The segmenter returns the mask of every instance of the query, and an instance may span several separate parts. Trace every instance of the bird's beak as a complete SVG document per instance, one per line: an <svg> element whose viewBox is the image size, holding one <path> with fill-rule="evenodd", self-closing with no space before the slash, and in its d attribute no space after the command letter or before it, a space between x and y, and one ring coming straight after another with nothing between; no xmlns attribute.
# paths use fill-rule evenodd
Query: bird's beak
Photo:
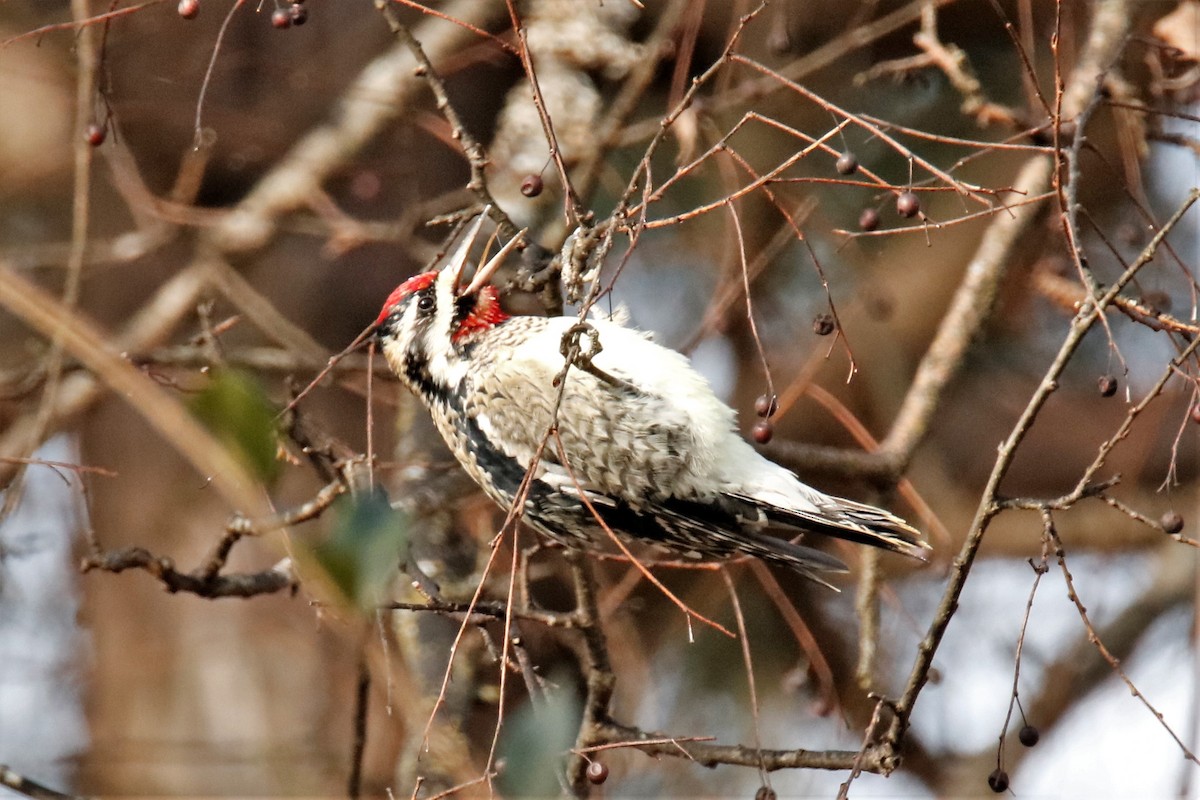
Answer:
<svg viewBox="0 0 1200 800"><path fill-rule="evenodd" d="M470 226L462 242L453 254L439 277L439 281L447 283L455 296L464 296L476 292L489 281L508 255L523 242L528 229L523 229L507 243L483 265L478 268L469 284L464 288L459 288L469 260L471 250L491 206L486 206Z"/></svg>
<svg viewBox="0 0 1200 800"><path fill-rule="evenodd" d="M520 231L511 239L486 263L478 268L470 284L460 292L460 295L469 295L477 291L488 282L509 254L522 243L528 227Z"/></svg>
<svg viewBox="0 0 1200 800"><path fill-rule="evenodd" d="M470 226L462 242L441 272L438 281L447 283L454 294L458 294L458 287L470 256L471 249L489 210L490 206L486 206Z"/></svg>

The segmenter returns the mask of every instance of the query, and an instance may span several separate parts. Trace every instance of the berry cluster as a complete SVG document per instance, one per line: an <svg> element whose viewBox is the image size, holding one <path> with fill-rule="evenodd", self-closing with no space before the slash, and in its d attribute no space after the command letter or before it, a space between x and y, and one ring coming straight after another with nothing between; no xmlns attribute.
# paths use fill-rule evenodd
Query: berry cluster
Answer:
<svg viewBox="0 0 1200 800"><path fill-rule="evenodd" d="M295 25L302 25L307 21L308 13L304 5L305 0L294 0L286 6L277 6L271 15L271 25L278 29L285 29ZM182 18L190 20L198 16L200 9L200 0L179 0L177 12Z"/></svg>
<svg viewBox="0 0 1200 800"><path fill-rule="evenodd" d="M753 440L759 444L767 444L772 440L774 433L774 427L771 419L778 409L777 396L764 394L757 398L755 404L755 413L760 419L753 427L751 433ZM828 336L837 329L837 322L832 314L823 312L818 314L814 317L812 325L814 333L819 336Z"/></svg>
<svg viewBox="0 0 1200 800"><path fill-rule="evenodd" d="M921 212L920 200L912 190L906 190L896 195L896 211L903 218L910 219L918 216ZM835 168L840 175L847 176L851 175L858 171L859 164L855 155L849 151L845 151L836 159ZM871 208L865 208L858 219L859 228L867 233L878 229L881 220L878 210Z"/></svg>
<svg viewBox="0 0 1200 800"><path fill-rule="evenodd" d="M774 429L770 417L774 415L777 410L777 398L773 395L763 395L757 398L755 405L755 414L761 418L752 428L752 437L758 444L766 444L773 438Z"/></svg>
<svg viewBox="0 0 1200 800"><path fill-rule="evenodd" d="M987 784L992 791L999 794L1008 791L1010 784L1010 777L1006 770L999 766L988 775ZM1018 731L1018 740L1023 746L1031 748L1037 745L1040 740L1040 731L1034 726L1027 723Z"/></svg>

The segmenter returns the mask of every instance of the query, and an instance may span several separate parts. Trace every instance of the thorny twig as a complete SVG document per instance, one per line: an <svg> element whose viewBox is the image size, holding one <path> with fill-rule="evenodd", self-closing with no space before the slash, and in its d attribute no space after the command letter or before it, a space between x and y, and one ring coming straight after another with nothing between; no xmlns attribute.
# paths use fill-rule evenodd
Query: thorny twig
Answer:
<svg viewBox="0 0 1200 800"><path fill-rule="evenodd" d="M981 194L977 188L964 183L912 151L885 131L859 116L853 114L817 95L806 87L788 79L776 71L752 59L735 54L730 59L735 63L742 64L774 78L793 92L830 111L839 117L850 121L886 143L912 164L918 165L965 197L986 206L990 203Z"/></svg>
<svg viewBox="0 0 1200 800"><path fill-rule="evenodd" d="M851 475L876 479L881 483L892 483L905 471L917 448L929 432L933 416L945 396L945 388L961 369L968 349L992 315L1003 279L1020 251L1022 239L1032 231L1041 217L1044 203L1022 205L1009 214L998 216L987 229L919 365L888 433L877 452L872 454L818 447L801 447L782 442L773 445L768 452L788 463L838 471ZM1026 162L1014 184L1016 190L1039 196L1048 187L1053 171L1051 159L1038 156Z"/></svg>
<svg viewBox="0 0 1200 800"><path fill-rule="evenodd" d="M790 231L795 240L802 243L810 259L824 291L826 305L834 324L835 336L827 351L826 356L832 353L834 347L839 341L843 344L849 363L847 380L851 379L857 371L854 353L847 336L831 291L826 273L809 239L799 227L798 214L790 211L781 203L769 185L763 185L763 192L784 218L786 225L780 231L784 236ZM726 150L734 161L757 180L759 175L742 156L731 148ZM758 270L752 271L746 268L743 258L743 284L742 291L749 306L749 274L757 274ZM807 201L799 210L805 214L811 211L815 204ZM776 396L768 374L768 383L771 396Z"/></svg>

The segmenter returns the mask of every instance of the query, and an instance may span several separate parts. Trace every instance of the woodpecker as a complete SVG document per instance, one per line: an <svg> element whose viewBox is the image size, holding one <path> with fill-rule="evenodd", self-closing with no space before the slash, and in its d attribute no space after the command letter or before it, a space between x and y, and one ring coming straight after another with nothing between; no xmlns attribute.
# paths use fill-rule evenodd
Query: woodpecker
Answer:
<svg viewBox="0 0 1200 800"><path fill-rule="evenodd" d="M846 570L840 559L767 531L831 536L922 558L927 548L915 528L883 509L822 493L757 452L737 434L735 412L720 400L684 356L613 320L508 315L500 307L497 289L485 281L520 237L513 238L463 289L458 286L482 215L443 270L421 273L401 283L387 299L375 323L375 333L391 369L424 403L452 453L485 493L506 510L523 496L522 520L550 538L574 548L608 548L610 531L624 539L656 545L684 558L708 560L747 555L790 568L822 584L821 572Z"/></svg>

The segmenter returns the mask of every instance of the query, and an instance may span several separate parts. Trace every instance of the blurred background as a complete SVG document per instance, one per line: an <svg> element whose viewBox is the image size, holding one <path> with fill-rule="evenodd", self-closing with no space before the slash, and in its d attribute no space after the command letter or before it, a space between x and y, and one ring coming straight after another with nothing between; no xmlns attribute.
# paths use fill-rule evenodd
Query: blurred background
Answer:
<svg viewBox="0 0 1200 800"><path fill-rule="evenodd" d="M37 284L178 403L189 408L249 466L259 500L277 511L305 504L370 445L397 515L382 522L342 501L312 521L235 542L225 571L257 574L290 557L300 578L293 591L218 600L172 591L145 570L80 572L83 556L138 546L188 572L204 564L237 508L130 402L68 350L15 313L0 316L0 449L6 490L0 527L0 763L49 787L89 795L319 796L347 793L427 797L483 774L501 690L492 640L471 627L459 646L445 709L425 728L459 622L382 607L415 597L399 567L404 551L454 599L470 599L503 516L460 473L419 406L388 376L357 355L309 394L276 436L276 413L373 319L392 288L443 252L453 226L437 219L477 204L462 143L379 4L421 41L465 130L488 149L484 179L499 209L552 253L568 236L562 188L501 0L414 2L0 2L0 267ZM517 5L565 167L597 221L612 213L644 158L655 190L635 245L623 234L602 265L603 308L625 306L633 325L688 353L751 432L759 395L779 395L769 453L824 490L888 506L927 532L935 554L925 566L886 556L868 569L851 548L836 553L852 566L836 594L778 572L775 594L745 566L733 568L752 655L764 747L857 750L874 707L867 690L894 697L904 685L1005 440L1058 352L1083 293L1074 255L1110 285L1199 183L1200 2L1009 2L666 2L530 0ZM1196 359L1171 362L1194 336L1199 240L1194 209L1125 292L1134 311L1112 313L1084 339L1019 448L999 494L1048 500L1067 494L1165 373L1175 374L1140 412L1095 476L1126 509L1088 498L1053 515L1075 587L1098 635L1163 721L1138 700L1091 643L1036 512L1011 510L993 519L914 714L903 767L889 778L864 774L852 788L862 796L984 795L999 763L1017 794L1196 797L1197 667L1195 638ZM1055 189L1006 261L995 302L906 465L900 492L826 465L817 446L862 450L852 426L885 440L969 264L977 262L1025 166L1052 153L1056 79L1068 82L1112 6L1129 20L1110 48L1103 93L1087 105L1087 141L1069 178L1081 221L1077 248L1068 247ZM687 619L626 563L594 564L617 683L613 716L643 729L752 745L756 724L740 644ZM572 745L582 677L570 635L523 624L528 653L559 699L536 718L519 679L508 680L498 793L520 797L558 792L562 753ZM752 796L765 782L755 769L655 758L625 748L603 754L611 774L595 796ZM733 605L719 574L662 569L661 579L699 612L733 628ZM856 679L862 621L855 576L880 574L877 650L865 680ZM538 603L570 609L568 577L556 553L535 556L528 573ZM846 773L794 770L770 776L778 796L834 796ZM649 156L647 149L692 82L719 63ZM545 313L539 297L514 290L504 301L514 312ZM748 13L734 52L806 89L729 58L727 46ZM508 574L489 572L483 596L504 599ZM1006 728L1019 645L1021 707ZM896 197L912 189L921 210L901 215ZM721 202L783 164L774 180ZM1034 748L1015 740L1026 724L1040 734ZM749 298L765 360L746 319Z"/></svg>

